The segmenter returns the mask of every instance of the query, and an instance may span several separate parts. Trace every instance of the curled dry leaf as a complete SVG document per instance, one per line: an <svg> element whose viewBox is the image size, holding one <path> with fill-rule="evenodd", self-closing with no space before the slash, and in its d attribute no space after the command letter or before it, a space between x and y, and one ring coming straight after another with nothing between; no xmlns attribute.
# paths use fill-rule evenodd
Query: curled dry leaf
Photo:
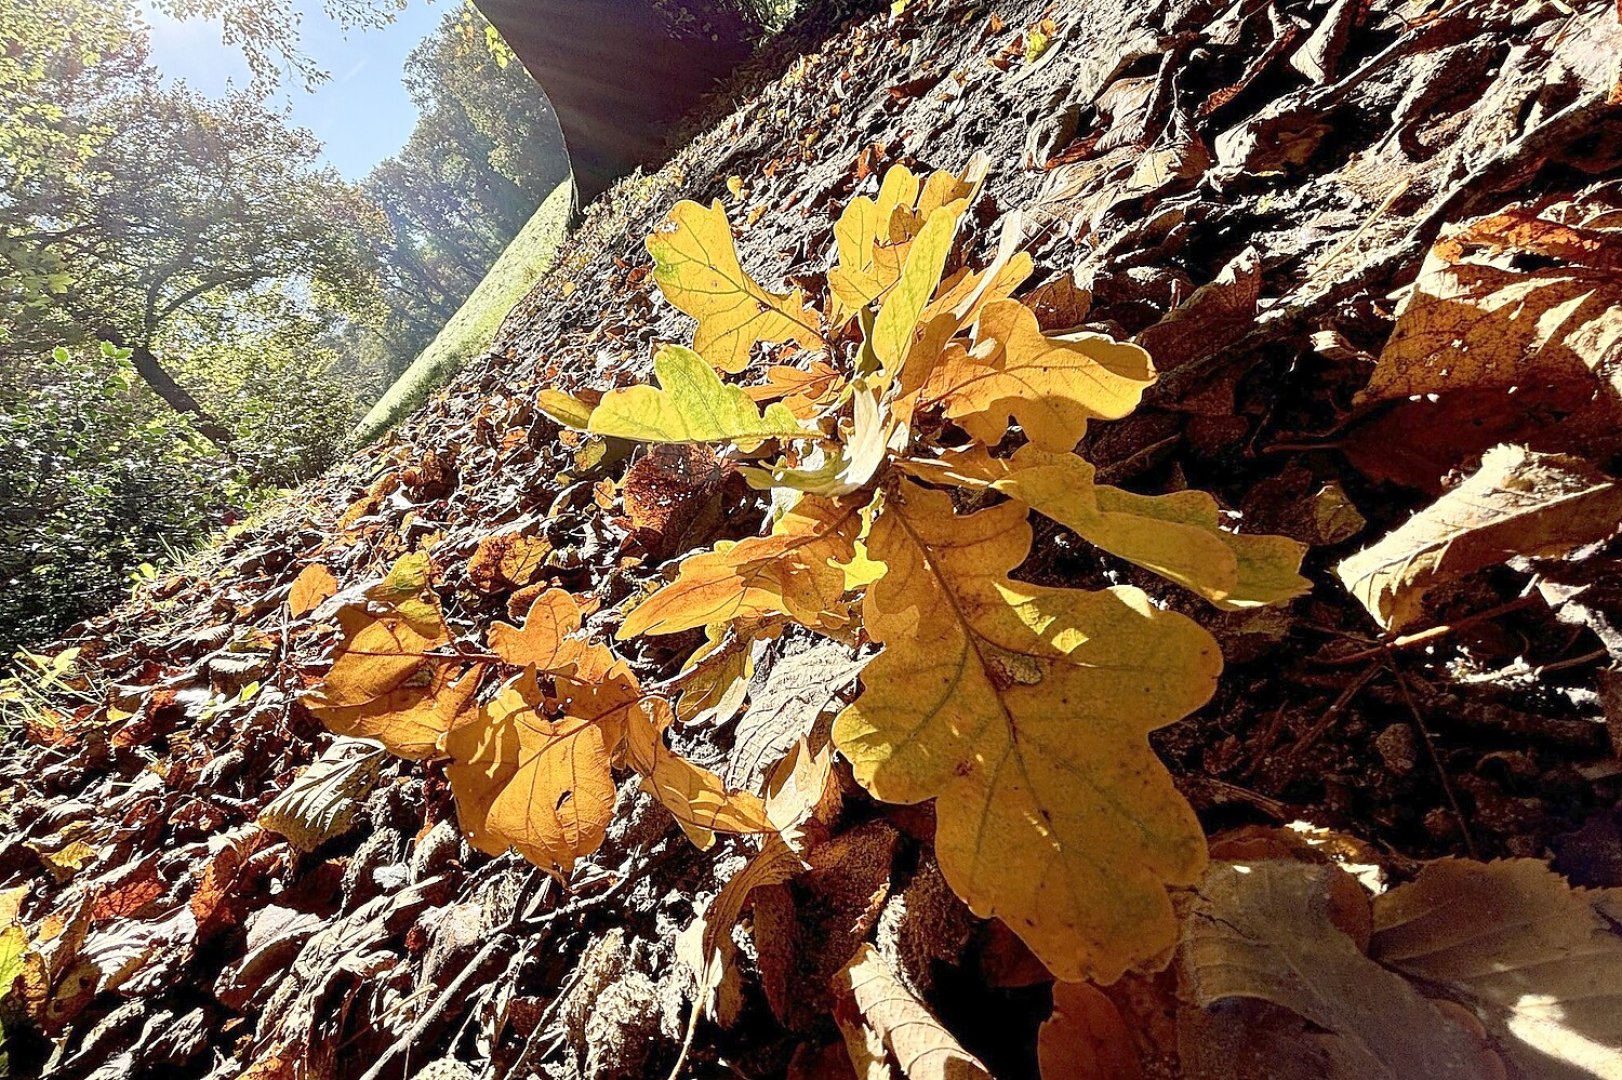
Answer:
<svg viewBox="0 0 1622 1080"><path fill-rule="evenodd" d="M810 350L823 345L817 316L798 289L786 294L773 293L758 285L741 267L723 206L717 199L708 209L689 200L678 203L664 223L647 240L647 249L655 261L654 276L667 301L697 320L693 350L722 370L735 373L743 370L755 343L793 341Z"/></svg>
<svg viewBox="0 0 1622 1080"><path fill-rule="evenodd" d="M899 981L881 955L872 946L864 943L835 979L836 1002L835 1018L844 1034L857 1074L864 1079L888 1076L892 1064L906 1080L991 1080L991 1073L951 1035L936 1017Z"/></svg>
<svg viewBox="0 0 1622 1080"><path fill-rule="evenodd" d="M1622 938L1594 904L1602 895L1572 889L1540 860L1516 859L1485 864L1455 859L1430 864L1411 882L1375 899L1371 955L1382 963L1473 1008L1524 1076L1574 1078L1622 1076Z"/></svg>
<svg viewBox="0 0 1622 1080"><path fill-rule="evenodd" d="M1436 241L1397 312L1395 326L1357 403L1364 406L1396 401L1395 412L1377 420L1351 444L1354 460L1376 474L1423 486L1453 466L1472 459L1495 442L1530 441L1535 449L1577 451L1615 440L1622 407L1622 230L1616 227L1612 206L1580 200L1541 208L1514 207L1452 227Z"/></svg>
<svg viewBox="0 0 1622 1080"><path fill-rule="evenodd" d="M1194 882L1205 864L1204 832L1146 741L1148 732L1201 706L1212 694L1221 664L1214 639L1190 619L1157 609L1135 588L1093 592L1035 587L1007 577L1028 553L1032 536L1024 506L1012 502L967 516L954 514L949 496L908 483L896 492L867 539L869 552L889 569L868 591L863 610L868 633L886 648L863 672L864 693L835 722L834 737L862 785L884 801L912 803L938 796L936 850L945 878L978 915L1003 918L1060 978L1112 980L1129 968L1170 952L1176 924L1165 886Z"/></svg>
<svg viewBox="0 0 1622 1080"><path fill-rule="evenodd" d="M1422 620L1426 596L1434 589L1517 556L1558 558L1581 546L1606 539L1622 528L1622 488L1584 462L1570 456L1534 453L1520 446L1500 446L1487 453L1477 473L1374 545L1341 562L1336 570L1342 581L1382 627L1397 631Z"/></svg>

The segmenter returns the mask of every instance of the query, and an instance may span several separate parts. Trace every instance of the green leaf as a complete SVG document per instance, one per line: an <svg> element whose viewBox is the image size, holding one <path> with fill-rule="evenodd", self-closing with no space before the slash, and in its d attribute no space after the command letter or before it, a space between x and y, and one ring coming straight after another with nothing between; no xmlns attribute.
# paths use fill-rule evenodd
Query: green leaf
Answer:
<svg viewBox="0 0 1622 1080"><path fill-rule="evenodd" d="M654 371L660 387L636 386L608 392L593 412L586 430L593 433L650 442L757 442L764 439L805 437L813 433L802 427L785 404L772 403L763 414L742 388L724 384L713 367L696 352L682 346L663 345L654 358Z"/></svg>

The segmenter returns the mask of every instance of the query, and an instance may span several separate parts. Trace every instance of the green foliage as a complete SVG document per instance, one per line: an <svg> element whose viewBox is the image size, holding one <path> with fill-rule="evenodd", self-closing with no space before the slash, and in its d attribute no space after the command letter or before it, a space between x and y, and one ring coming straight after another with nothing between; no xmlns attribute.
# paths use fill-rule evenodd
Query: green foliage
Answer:
<svg viewBox="0 0 1622 1080"><path fill-rule="evenodd" d="M8 656L19 645L46 640L90 607L109 604L122 596L129 568L164 556L164 538L197 535L220 521L219 478L227 466L173 411L142 389L127 356L109 348L59 349L28 366L0 389L0 655Z"/></svg>

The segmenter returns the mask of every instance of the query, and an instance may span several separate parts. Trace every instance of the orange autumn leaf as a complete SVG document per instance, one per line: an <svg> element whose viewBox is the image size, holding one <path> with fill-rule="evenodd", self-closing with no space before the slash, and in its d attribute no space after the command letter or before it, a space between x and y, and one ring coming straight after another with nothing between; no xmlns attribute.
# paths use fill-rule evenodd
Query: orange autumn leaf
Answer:
<svg viewBox="0 0 1622 1080"><path fill-rule="evenodd" d="M845 588L845 574L838 564L852 560L862 502L805 497L780 520L769 536L719 544L711 551L684 559L677 578L632 610L617 634L622 639L645 633L664 634L746 618L783 613L809 627L841 622L839 607Z"/></svg>
<svg viewBox="0 0 1622 1080"><path fill-rule="evenodd" d="M763 801L753 793L729 790L719 775L677 755L665 745L664 734L675 718L669 704L663 698L649 697L627 714L626 741L627 760L643 777L642 787L667 807L694 845L706 850L713 845L715 832L756 833L773 829Z"/></svg>
<svg viewBox="0 0 1622 1080"><path fill-rule="evenodd" d="M638 701L636 691L623 679L596 687L571 686L572 695L559 697L545 693L532 669L505 686L474 721L459 725L446 736L445 747L452 760L446 769L464 832L475 848L491 855L513 849L538 866L568 871L577 859L596 850L603 840L614 807L615 787L611 773L612 756L623 735L625 712Z"/></svg>
<svg viewBox="0 0 1622 1080"><path fill-rule="evenodd" d="M553 588L543 593L533 601L522 628L499 622L492 626L488 634L491 651L509 664L534 667L543 672L569 675L585 681L600 681L612 675L631 678L629 670L606 646L582 636L582 612L576 600L563 589Z"/></svg>
<svg viewBox="0 0 1622 1080"><path fill-rule="evenodd" d="M338 587L336 579L330 570L322 564L312 563L304 568L295 579L290 589L288 602L290 615L294 618L300 618L337 593Z"/></svg>

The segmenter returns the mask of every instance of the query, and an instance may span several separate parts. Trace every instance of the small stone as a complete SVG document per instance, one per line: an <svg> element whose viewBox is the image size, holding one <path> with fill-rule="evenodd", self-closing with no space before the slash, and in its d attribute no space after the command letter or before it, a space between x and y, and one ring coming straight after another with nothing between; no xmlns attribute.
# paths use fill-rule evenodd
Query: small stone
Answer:
<svg viewBox="0 0 1622 1080"><path fill-rule="evenodd" d="M1386 768L1395 775L1406 776L1415 770L1418 759L1418 743L1413 727L1406 723L1396 723L1385 728L1375 739L1374 746Z"/></svg>

